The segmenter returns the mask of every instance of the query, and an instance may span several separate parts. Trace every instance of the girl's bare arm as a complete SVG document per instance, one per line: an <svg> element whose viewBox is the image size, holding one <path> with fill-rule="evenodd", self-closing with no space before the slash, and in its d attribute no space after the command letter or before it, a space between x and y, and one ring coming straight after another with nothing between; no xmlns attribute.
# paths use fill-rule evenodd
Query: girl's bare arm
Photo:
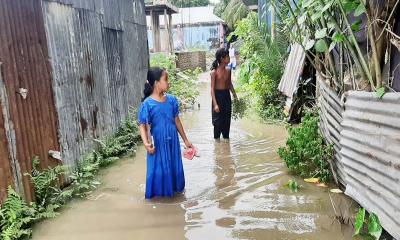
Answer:
<svg viewBox="0 0 400 240"><path fill-rule="evenodd" d="M148 138L148 130L149 126L146 124L140 124L140 126L139 126L141 138L146 149L150 154L153 154L155 151L155 147L151 144L149 139Z"/></svg>
<svg viewBox="0 0 400 240"><path fill-rule="evenodd" d="M189 148L189 147L193 147L192 145L187 138L186 134L185 133L184 129L179 117L176 117L175 120L176 126L179 133L181 137L185 144L185 146Z"/></svg>

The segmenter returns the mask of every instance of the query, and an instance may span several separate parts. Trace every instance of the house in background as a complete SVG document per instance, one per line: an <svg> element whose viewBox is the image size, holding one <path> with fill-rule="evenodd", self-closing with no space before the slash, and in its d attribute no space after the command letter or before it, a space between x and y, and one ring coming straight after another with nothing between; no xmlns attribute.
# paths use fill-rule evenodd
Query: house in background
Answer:
<svg viewBox="0 0 400 240"><path fill-rule="evenodd" d="M224 41L225 29L225 25L224 21L213 13L213 7L194 7L190 8L180 8L178 13L172 15L172 33L174 50L195 49L202 49L207 50L220 47ZM164 18L160 17L159 21L160 23L161 49L162 52L168 52L168 32L166 29L164 22ZM148 40L150 51L154 52L152 30L150 17L147 17Z"/></svg>
<svg viewBox="0 0 400 240"><path fill-rule="evenodd" d="M172 14L178 13L178 8L166 0L157 0L155 1L147 1L145 7L146 16L148 16L146 20L147 24L146 27L150 25L151 35L148 34L152 41L152 47L153 52L161 52L161 44L163 43L165 51L171 53L174 49L172 35ZM160 17L163 21L164 35L162 39L161 36Z"/></svg>

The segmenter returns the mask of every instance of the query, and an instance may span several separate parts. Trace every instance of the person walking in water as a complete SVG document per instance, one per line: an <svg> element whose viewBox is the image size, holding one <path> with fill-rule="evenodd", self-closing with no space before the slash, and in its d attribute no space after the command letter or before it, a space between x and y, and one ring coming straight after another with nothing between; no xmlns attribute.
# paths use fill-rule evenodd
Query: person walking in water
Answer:
<svg viewBox="0 0 400 240"><path fill-rule="evenodd" d="M229 51L223 48L220 49L218 49L215 56L216 58L212 65L211 70L211 86L212 108L212 123L214 127L214 139L219 139L222 133L224 139L229 139L230 128L232 111L232 104L230 92L231 91L236 101L237 100L237 96L232 83L231 78L231 70L226 68L230 62Z"/></svg>
<svg viewBox="0 0 400 240"><path fill-rule="evenodd" d="M168 74L165 70L158 67L151 67L148 71L144 92L144 97L138 115L138 120L141 137L147 152L147 169L145 198L150 199L157 196L162 197L166 196L171 197L176 193L180 193L184 191L185 184L180 145L178 134L179 133L183 140L186 148L192 148L193 146L186 136L185 132L179 117L179 104L177 98L172 95L166 94L169 87L168 78Z"/></svg>
<svg viewBox="0 0 400 240"><path fill-rule="evenodd" d="M231 45L230 44L229 53L230 61L229 66L231 70L235 70L236 68L236 66L237 62L236 64L235 48Z"/></svg>

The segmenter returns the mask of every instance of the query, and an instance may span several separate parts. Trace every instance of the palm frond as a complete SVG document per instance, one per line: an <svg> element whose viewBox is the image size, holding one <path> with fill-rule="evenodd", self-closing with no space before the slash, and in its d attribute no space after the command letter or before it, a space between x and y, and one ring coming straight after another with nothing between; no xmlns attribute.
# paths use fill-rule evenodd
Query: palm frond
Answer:
<svg viewBox="0 0 400 240"><path fill-rule="evenodd" d="M229 28L233 29L237 23L248 15L249 11L248 7L244 4L242 0L233 0L228 3L228 4L223 12L221 16L223 19L227 24Z"/></svg>

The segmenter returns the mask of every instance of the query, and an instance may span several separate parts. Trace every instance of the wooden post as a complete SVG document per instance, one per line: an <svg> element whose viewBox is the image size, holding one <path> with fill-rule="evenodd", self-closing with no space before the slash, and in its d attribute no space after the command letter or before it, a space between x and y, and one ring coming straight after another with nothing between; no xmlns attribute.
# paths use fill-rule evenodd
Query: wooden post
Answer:
<svg viewBox="0 0 400 240"><path fill-rule="evenodd" d="M170 12L169 17L168 25L169 27L169 34L168 32L169 37L171 52L172 54L174 51L174 44L172 32L173 25L172 20L172 15Z"/></svg>
<svg viewBox="0 0 400 240"><path fill-rule="evenodd" d="M159 15L156 13L152 11L150 12L152 25L153 42L153 46L154 52L161 52L160 32Z"/></svg>
<svg viewBox="0 0 400 240"><path fill-rule="evenodd" d="M168 19L167 14L167 9L164 9L164 28L166 33L166 37L165 37L167 44L167 49L168 53L171 53L172 51L173 50L169 47L171 46L170 42L170 38L169 34L170 35Z"/></svg>

